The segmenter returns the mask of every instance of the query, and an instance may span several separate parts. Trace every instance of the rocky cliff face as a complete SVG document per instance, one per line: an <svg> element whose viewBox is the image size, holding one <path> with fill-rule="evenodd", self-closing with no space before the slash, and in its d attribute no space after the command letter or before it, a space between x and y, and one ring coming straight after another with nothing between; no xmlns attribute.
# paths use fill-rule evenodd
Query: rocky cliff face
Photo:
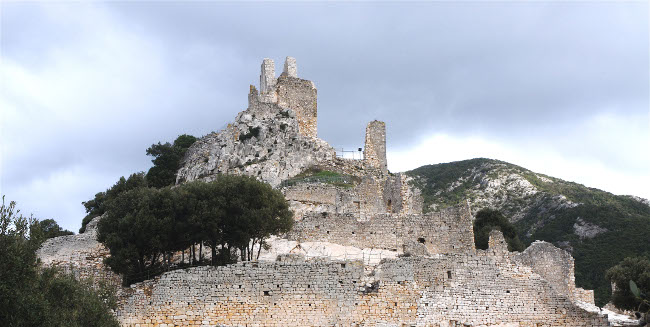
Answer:
<svg viewBox="0 0 650 327"><path fill-rule="evenodd" d="M303 135L299 132L299 122L296 118L296 113L291 108L283 108L274 103L261 103L254 100L247 110L239 113L234 122L218 133L212 133L198 140L188 151L177 177L177 183L199 179L212 181L218 174L223 173L254 176L276 187L281 181L296 175L305 169L319 162L330 161L335 157L335 150L325 142L319 139Z"/></svg>

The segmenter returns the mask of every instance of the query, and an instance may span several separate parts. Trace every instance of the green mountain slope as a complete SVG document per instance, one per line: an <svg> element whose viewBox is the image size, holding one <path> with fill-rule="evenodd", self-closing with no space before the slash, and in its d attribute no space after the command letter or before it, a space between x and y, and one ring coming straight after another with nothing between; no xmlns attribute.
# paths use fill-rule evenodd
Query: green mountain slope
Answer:
<svg viewBox="0 0 650 327"><path fill-rule="evenodd" d="M501 210L516 226L522 240L528 244L535 240L548 241L572 253L576 264L576 286L595 290L596 303L601 306L609 301L611 290L609 283L604 277L606 270L628 256L643 255L650 257L650 207L647 200L631 196L621 196L537 173L515 165L496 160L480 158L442 164L423 166L406 173L414 178L413 183L422 190L425 212L447 207L467 200L474 214L485 207Z"/></svg>

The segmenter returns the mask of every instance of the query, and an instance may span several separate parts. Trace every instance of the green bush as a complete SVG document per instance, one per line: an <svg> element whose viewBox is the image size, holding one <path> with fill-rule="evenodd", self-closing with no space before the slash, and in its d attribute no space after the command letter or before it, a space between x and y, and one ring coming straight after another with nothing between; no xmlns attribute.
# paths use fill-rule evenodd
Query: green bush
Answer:
<svg viewBox="0 0 650 327"><path fill-rule="evenodd" d="M3 325L16 327L29 326L118 327L118 323L111 311L115 306L115 293L106 287L96 292L88 281L81 282L54 269L41 269L38 264L36 251L50 233L43 231L41 224L36 219L23 217L15 207L15 201L6 206L3 197L0 212L0 321ZM48 222L44 226L54 226Z"/></svg>
<svg viewBox="0 0 650 327"><path fill-rule="evenodd" d="M524 244L521 242L514 227L505 216L496 210L488 209L482 209L477 213L473 225L473 227L476 249L488 249L489 245L489 235L492 230L496 229L502 232L507 243L509 251L523 251L525 248Z"/></svg>
<svg viewBox="0 0 650 327"><path fill-rule="evenodd" d="M646 257L627 257L617 265L607 270L606 277L610 282L616 284L616 290L612 295L611 301L617 308L626 310L641 311L648 311L650 308L638 297L633 294L629 286L632 280L643 295L650 295L650 259Z"/></svg>

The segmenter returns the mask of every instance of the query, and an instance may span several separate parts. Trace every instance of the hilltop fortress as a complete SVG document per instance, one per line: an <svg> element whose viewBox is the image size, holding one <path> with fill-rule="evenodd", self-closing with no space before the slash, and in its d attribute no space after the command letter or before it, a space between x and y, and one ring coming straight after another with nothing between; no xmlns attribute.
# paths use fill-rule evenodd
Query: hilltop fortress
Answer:
<svg viewBox="0 0 650 327"><path fill-rule="evenodd" d="M317 91L313 82L299 78L296 60L287 56L282 74L276 78L273 60L263 59L258 89L251 84L247 107L224 130L204 136L190 148L177 175L177 183L195 180L213 180L220 174L238 174L254 176L281 190L295 213L296 222L292 231L270 241L271 249L264 250L260 260L217 267L198 267L172 271L120 290L120 303L116 314L123 326L518 326L608 326L607 317L582 309L593 305L593 292L575 286L573 257L547 242L535 242L523 252L508 252L502 233L491 232L488 251L475 249L470 209L467 204L423 214L420 191L411 184L407 176L388 172L386 156L386 126L384 122L374 121L367 124L363 160L338 158L336 150L317 136ZM109 254L95 238L97 217L83 234L50 239L38 252L43 264L62 267L80 277L96 277L119 284L119 277L108 270L100 260Z"/></svg>

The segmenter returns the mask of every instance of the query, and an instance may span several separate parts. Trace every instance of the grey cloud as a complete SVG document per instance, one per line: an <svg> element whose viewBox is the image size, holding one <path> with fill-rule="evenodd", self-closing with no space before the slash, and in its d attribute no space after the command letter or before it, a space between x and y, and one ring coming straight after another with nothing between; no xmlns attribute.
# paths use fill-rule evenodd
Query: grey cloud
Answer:
<svg viewBox="0 0 650 327"><path fill-rule="evenodd" d="M221 128L245 107L249 84L257 84L261 59L267 57L275 59L278 72L286 55L297 57L300 76L314 81L319 91L319 136L333 145L354 148L362 145L365 123L376 118L388 123L389 146L394 149L407 148L422 138L436 132L459 136L476 135L529 146L556 147L563 155L593 158L618 169L641 169L634 155L621 155L613 144L603 144L583 123L598 115L609 114L628 117L648 114L648 4L638 2L612 3L561 2L494 3L442 2L399 4L389 3L331 3L112 2L101 4L61 3L55 4L17 3L2 4L2 56L37 75L59 64L60 59L72 58L74 67L97 72L84 89L69 90L84 98L91 89L93 98L76 110L75 118L56 120L38 112L48 112L25 99L9 99L22 112L37 112L28 129L11 128L11 142L19 142L26 150L11 158L3 158L3 189L14 190L31 179L43 178L76 165L91 167L96 174L118 176L149 168L144 149L157 141L170 141L183 132L199 136ZM85 51L116 58L107 67L83 61ZM125 39L132 38L129 48L114 47L112 39L102 40L103 32ZM647 144L631 135L611 138L641 145ZM62 83L75 72L58 71ZM95 191L111 186L104 178ZM647 124L634 131L650 133ZM113 91L125 82L129 90ZM570 142L563 142L563 134L575 138ZM604 135L622 131L602 129Z"/></svg>

